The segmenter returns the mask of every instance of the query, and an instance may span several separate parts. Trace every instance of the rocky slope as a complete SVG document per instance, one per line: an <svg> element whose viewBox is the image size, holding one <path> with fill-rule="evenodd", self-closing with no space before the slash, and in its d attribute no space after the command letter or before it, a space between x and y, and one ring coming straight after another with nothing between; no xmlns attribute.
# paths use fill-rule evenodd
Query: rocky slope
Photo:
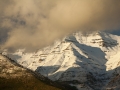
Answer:
<svg viewBox="0 0 120 90"><path fill-rule="evenodd" d="M79 90L83 89L88 90L86 89L95 90L100 90L105 89L105 88L112 78L113 78L120 73L120 68L119 70L120 62L120 36L112 35L108 33L101 32L85 34L81 34L81 32L77 32L72 35L69 36L64 38L63 40L59 40L54 43L54 45L45 48L37 51L33 53L25 53L24 50L18 50L14 53L7 53L7 51L5 51L1 54L4 54L11 58L21 65L34 71L54 81L65 82L69 84L69 85L76 86Z"/></svg>
<svg viewBox="0 0 120 90"><path fill-rule="evenodd" d="M63 88L61 87L57 88L52 85L48 84L50 83L54 84L54 83L47 80L47 79L43 81L41 79L44 79L44 77L43 77L39 79L36 75L35 77L35 74L19 65L20 64L15 63L13 60L9 59L6 57L2 55L0 55L0 90L63 90L62 89ZM64 89L67 90L69 89ZM58 89L60 88L61 88L61 89Z"/></svg>
<svg viewBox="0 0 120 90"><path fill-rule="evenodd" d="M115 75L114 78L112 78L105 88L105 89L110 90L120 90L120 73L119 75Z"/></svg>
<svg viewBox="0 0 120 90"><path fill-rule="evenodd" d="M7 79L11 78L15 78L24 76L28 76L28 77L32 74L26 73L26 69L16 66L9 61L9 60L4 57L5 56L0 55L0 78L7 78Z"/></svg>

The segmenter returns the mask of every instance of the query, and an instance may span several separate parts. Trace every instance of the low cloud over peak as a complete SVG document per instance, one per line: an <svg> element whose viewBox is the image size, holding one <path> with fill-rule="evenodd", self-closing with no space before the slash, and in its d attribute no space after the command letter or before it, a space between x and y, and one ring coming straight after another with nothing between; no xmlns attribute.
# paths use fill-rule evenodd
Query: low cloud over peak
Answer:
<svg viewBox="0 0 120 90"><path fill-rule="evenodd" d="M1 44L3 48L15 49L20 48L25 48L28 50L35 50L43 47L48 45L52 43L57 39L74 32L78 30L84 31L89 32L87 31L102 30L110 30L119 29L120 27L120 1L118 0L112 1L114 0L22 0L18 1L14 0L1 0L0 3L0 36Z"/></svg>

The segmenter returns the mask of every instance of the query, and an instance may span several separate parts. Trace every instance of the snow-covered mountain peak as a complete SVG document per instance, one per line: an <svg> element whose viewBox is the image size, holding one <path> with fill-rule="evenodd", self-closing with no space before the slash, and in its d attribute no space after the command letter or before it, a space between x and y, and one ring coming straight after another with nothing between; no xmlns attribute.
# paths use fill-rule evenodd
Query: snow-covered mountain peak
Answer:
<svg viewBox="0 0 120 90"><path fill-rule="evenodd" d="M113 35L103 32L99 32L82 34L81 32L78 32L73 34L55 42L54 45L47 47L44 48L33 53L24 53L24 51L22 50L18 50L17 52L13 53L7 53L7 57L8 56L17 62L25 67L26 67L43 75L54 81L71 81L75 81L78 83L76 84L84 83L90 84L89 86L94 87L89 83L93 82L93 86L95 83L96 85L97 86L93 88L96 88L101 87L106 83L104 82L109 80L109 79L113 74L114 73L119 73L120 69L115 69L120 66L120 56L119 58L120 51L119 53L120 47L120 36ZM101 81L101 85L100 83Z"/></svg>

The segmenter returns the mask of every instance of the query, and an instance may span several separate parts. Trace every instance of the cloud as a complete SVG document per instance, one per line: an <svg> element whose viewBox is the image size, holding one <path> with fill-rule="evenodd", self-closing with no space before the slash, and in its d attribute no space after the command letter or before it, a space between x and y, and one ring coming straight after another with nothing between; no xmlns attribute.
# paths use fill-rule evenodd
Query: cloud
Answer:
<svg viewBox="0 0 120 90"><path fill-rule="evenodd" d="M35 50L51 44L57 39L74 32L79 30L87 32L89 31L102 30L110 30L119 29L120 27L120 1L118 0L112 1L114 0L22 0L18 1L14 0L0 0L0 34L1 32L0 38L3 49L6 48L12 49L25 48L28 50Z"/></svg>

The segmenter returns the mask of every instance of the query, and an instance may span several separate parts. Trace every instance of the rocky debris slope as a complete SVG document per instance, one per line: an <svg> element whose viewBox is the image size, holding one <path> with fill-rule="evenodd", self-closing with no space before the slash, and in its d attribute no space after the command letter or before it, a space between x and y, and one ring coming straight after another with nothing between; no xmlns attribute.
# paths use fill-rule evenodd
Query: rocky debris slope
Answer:
<svg viewBox="0 0 120 90"><path fill-rule="evenodd" d="M54 81L65 82L73 86L76 86L79 90L84 89L99 90L104 89L104 88L114 75L119 74L120 72L119 65L120 67L120 40L120 36L112 35L108 33L100 32L95 33L83 34L81 32L77 32L72 35L69 36L64 38L63 40L59 40L54 43L54 45L44 48L33 53L25 53L23 49L18 50L14 53L7 53L7 51L4 51L3 54L7 54L6 55L14 60L21 65L34 71Z"/></svg>

